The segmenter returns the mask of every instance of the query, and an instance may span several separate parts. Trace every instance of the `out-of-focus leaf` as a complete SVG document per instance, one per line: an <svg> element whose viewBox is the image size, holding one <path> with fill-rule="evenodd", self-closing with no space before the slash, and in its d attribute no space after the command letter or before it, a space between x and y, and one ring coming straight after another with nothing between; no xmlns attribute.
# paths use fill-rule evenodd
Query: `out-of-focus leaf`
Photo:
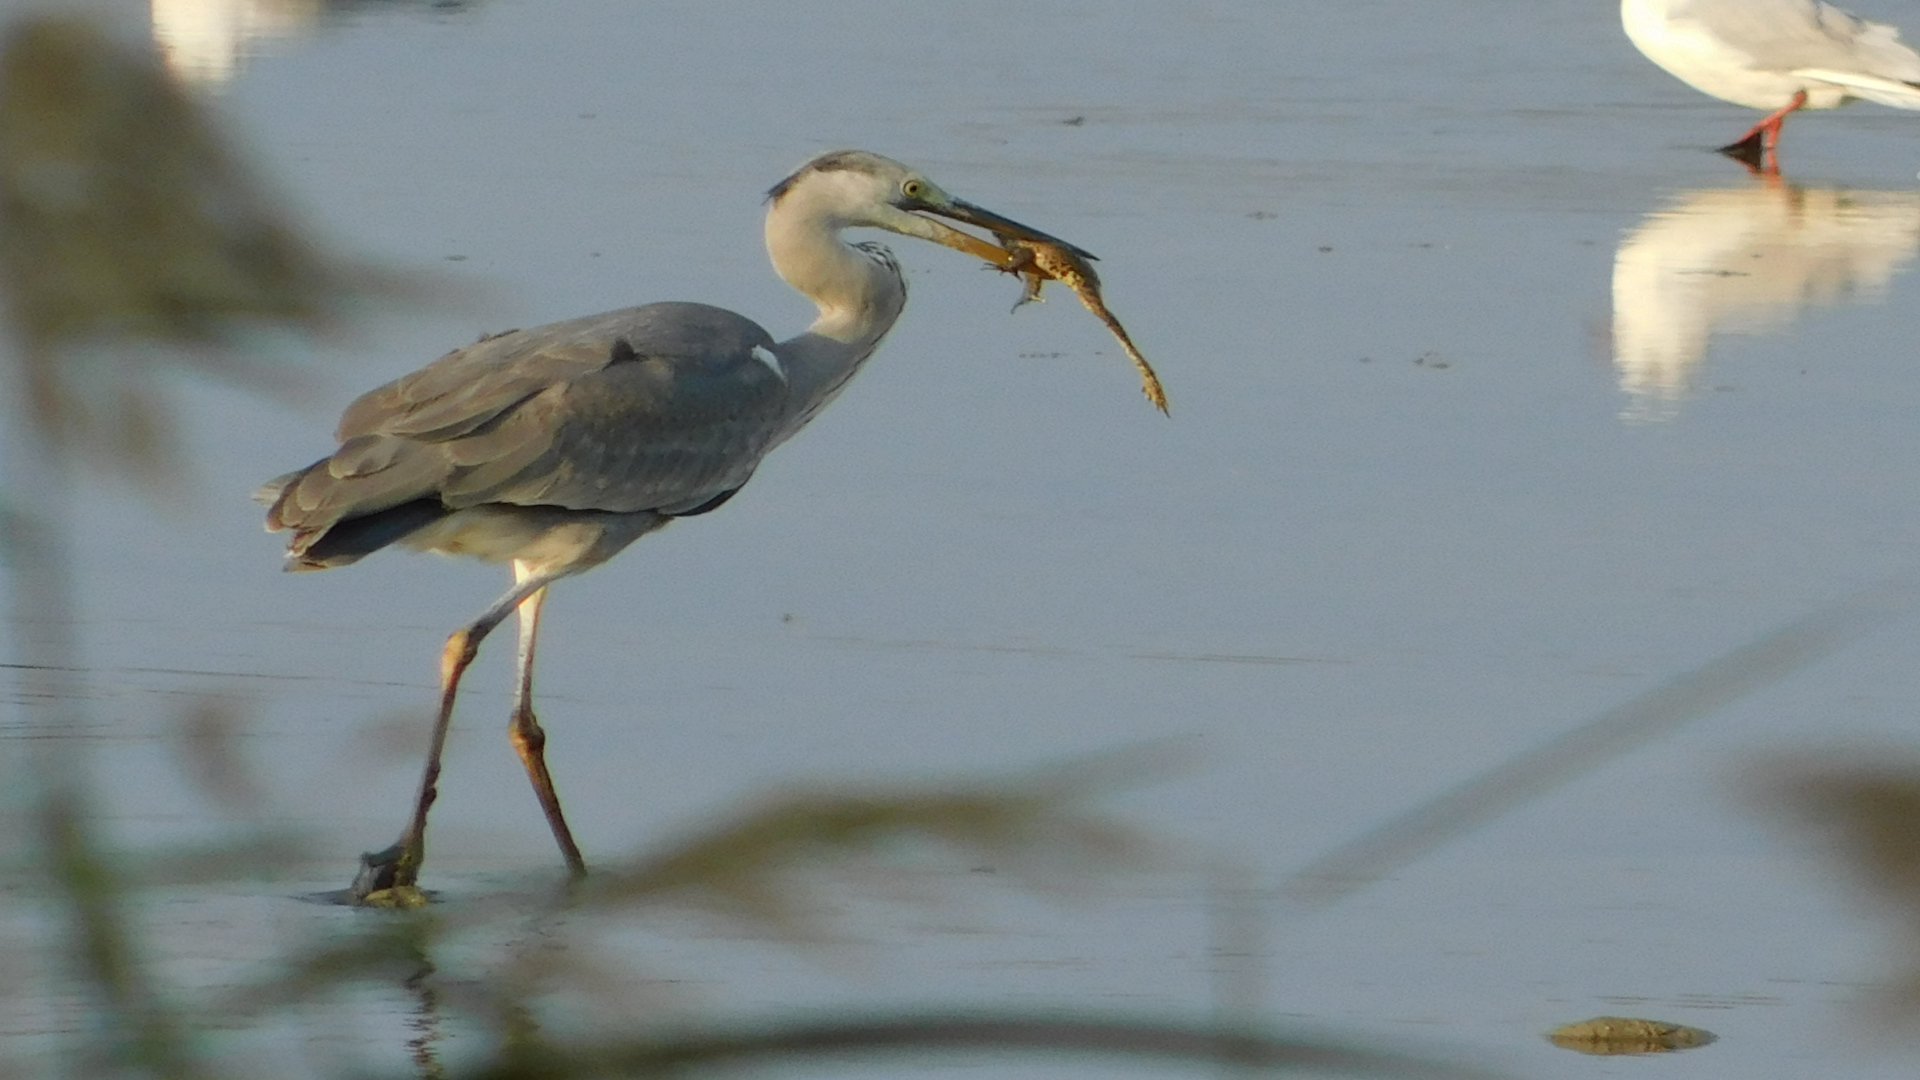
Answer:
<svg viewBox="0 0 1920 1080"><path fill-rule="evenodd" d="M287 376L221 348L243 327L273 324L311 330L326 326L344 299L360 290L356 276L318 254L224 145L205 113L148 52L127 47L81 17L42 15L15 22L0 45L0 271L21 367L7 392L47 440L95 452L141 472L164 469L168 420L154 392L155 349L142 356L123 351L127 345L170 346L166 357L257 385L283 384Z"/></svg>
<svg viewBox="0 0 1920 1080"><path fill-rule="evenodd" d="M230 810L239 811L258 810L266 805L262 791L245 759L240 740L244 733L244 721L230 700L214 697L203 697L195 702L178 717L171 745L178 764L188 780L201 792Z"/></svg>
<svg viewBox="0 0 1920 1080"><path fill-rule="evenodd" d="M1789 758L1775 766L1760 792L1763 801L1784 805L1826 831L1858 880L1880 899L1889 903L1904 925L1908 971L1895 988L1894 1009L1907 1023L1920 1022L1920 760L1897 761L1882 755L1872 757Z"/></svg>
<svg viewBox="0 0 1920 1080"><path fill-rule="evenodd" d="M245 173L197 105L149 55L129 49L78 17L43 16L13 27L0 56L0 195L0 245L17 326L34 340L56 343L100 337L132 337L193 344L221 341L235 319L323 323L343 284Z"/></svg>

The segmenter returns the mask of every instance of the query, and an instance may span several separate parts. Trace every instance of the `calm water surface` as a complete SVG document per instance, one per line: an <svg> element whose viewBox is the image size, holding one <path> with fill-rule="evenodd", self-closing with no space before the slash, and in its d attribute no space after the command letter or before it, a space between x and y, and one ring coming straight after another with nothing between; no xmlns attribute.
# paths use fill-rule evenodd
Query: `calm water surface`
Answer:
<svg viewBox="0 0 1920 1080"><path fill-rule="evenodd" d="M894 239L915 295L906 317L851 390L720 513L676 525L552 598L540 670L551 761L588 859L623 854L766 785L1003 770L1158 739L1193 753L1196 769L1116 802L1189 853L1235 857L1262 891L1311 858L1550 737L1860 588L1916 576L1916 280L1905 273L1920 242L1920 124L1873 105L1793 119L1775 186L1706 151L1753 120L1670 79L1632 51L1608 2L1072 3L760 5L495 2L459 10L359 8L303 37L268 41L212 92L276 178L339 244L459 282L464 305L379 319L322 357L321 389L294 407L190 388L201 494L185 511L157 514L106 494L85 504L85 626L114 811L134 838L202 834L208 815L176 779L166 737L177 709L207 691L239 697L255 720L247 740L285 813L325 843L316 878L236 897L180 896L161 907L171 961L217 983L331 912L287 897L344 883L356 853L391 840L415 781L413 758L382 756L397 717L423 726L440 639L504 587L491 568L390 555L335 574L284 575L245 491L322 453L345 400L480 334L653 299L701 299L747 312L784 338L811 313L766 267L758 223L763 190L817 150L856 145L916 163L953 191L1100 253L1108 298L1167 382L1173 418L1154 414L1103 328L1065 295L1008 315L1018 288L952 252ZM1693 1078L1908 1077L1913 1059L1861 1036L1892 928L1846 892L1815 838L1786 830L1739 795L1742 772L1782 750L1912 741L1920 620L1905 619L1508 814L1325 911L1257 904L1258 938L1218 955L1204 885L1176 874L1041 902L996 892L935 910L854 905L851 952L786 954L708 934L643 942L648 965L696 1002L753 1010L842 1003L1091 1006L1195 1016L1225 983L1257 986L1260 1013L1363 1036L1436 1043L1531 1077L1581 1077L1680 1068ZM430 874L454 899L559 863L503 735L509 650L496 641L469 682L443 781ZM1651 1016L1715 1030L1721 1042L1664 1063L1577 1059L1540 1038L1553 1025L1604 1012ZM334 1032L342 1059L400 1065L407 998L395 991Z"/></svg>

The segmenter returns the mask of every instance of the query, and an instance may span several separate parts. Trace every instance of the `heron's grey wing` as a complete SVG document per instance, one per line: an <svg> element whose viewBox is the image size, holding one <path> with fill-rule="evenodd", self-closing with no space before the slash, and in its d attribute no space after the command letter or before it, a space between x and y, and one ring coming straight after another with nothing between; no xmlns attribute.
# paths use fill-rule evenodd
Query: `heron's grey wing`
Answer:
<svg viewBox="0 0 1920 1080"><path fill-rule="evenodd" d="M697 507L745 482L764 450L785 404L787 383L774 362L772 338L754 323L730 312L697 304L656 304L506 334L483 341L356 400L341 422L342 446L283 486L267 520L270 528L294 528L296 552L339 522L428 497L452 508L495 502L621 512L655 509L670 513Z"/></svg>
<svg viewBox="0 0 1920 1080"><path fill-rule="evenodd" d="M1814 69L1876 76L1901 82L1920 80L1920 55L1899 41L1896 27L1866 21L1821 0L1692 0L1673 9L1671 19L1677 25L1695 23L1706 33L1750 57L1756 69L1785 72Z"/></svg>
<svg viewBox="0 0 1920 1080"><path fill-rule="evenodd" d="M345 409L335 435L343 443L367 434L399 435L436 441L466 434L549 386L600 369L610 362L612 348L636 327L648 323L646 308L632 308L487 336L475 344L450 353L416 371L362 395Z"/></svg>
<svg viewBox="0 0 1920 1080"><path fill-rule="evenodd" d="M446 445L457 471L440 487L441 500L453 508L491 502L625 512L650 509L670 514L688 511L744 484L770 445L785 405L785 382L768 366L749 356L722 364L694 363L648 354L544 390L489 427Z"/></svg>

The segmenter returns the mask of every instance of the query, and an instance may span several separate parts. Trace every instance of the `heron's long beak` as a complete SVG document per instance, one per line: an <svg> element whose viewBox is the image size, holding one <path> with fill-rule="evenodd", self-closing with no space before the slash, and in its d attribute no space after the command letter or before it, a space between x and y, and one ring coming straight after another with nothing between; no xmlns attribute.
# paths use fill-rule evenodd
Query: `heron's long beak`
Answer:
<svg viewBox="0 0 1920 1080"><path fill-rule="evenodd" d="M1095 256L1063 240L960 199L949 199L941 203L918 208L919 215L934 227L931 239L996 264L1002 264L1010 259L1011 253L1002 248L923 216L933 214L991 231L1004 244L1012 240L1032 241L1060 247L1085 260L1095 260Z"/></svg>

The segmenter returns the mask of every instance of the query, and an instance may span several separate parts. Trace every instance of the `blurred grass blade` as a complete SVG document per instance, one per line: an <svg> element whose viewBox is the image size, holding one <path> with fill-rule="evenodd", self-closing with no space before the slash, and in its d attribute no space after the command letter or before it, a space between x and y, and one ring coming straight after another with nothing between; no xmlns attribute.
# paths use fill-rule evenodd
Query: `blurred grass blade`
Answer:
<svg viewBox="0 0 1920 1080"><path fill-rule="evenodd" d="M1418 1077L1422 1080L1494 1080L1498 1075L1487 1070L1350 1043L1245 1030L1212 1030L1153 1021L1035 1016L930 1015L807 1023L706 1033L682 1039L636 1039L593 1045L526 1045L496 1065L475 1073L475 1080L571 1080L599 1076L661 1076L691 1069L792 1063L799 1058L893 1055L923 1067L929 1052L1003 1053L1013 1051L1145 1059L1250 1069L1307 1071L1322 1076Z"/></svg>
<svg viewBox="0 0 1920 1080"><path fill-rule="evenodd" d="M724 912L765 928L790 933L806 922L804 896L794 873L904 842L935 843L1018 869L1072 870L1111 869L1141 863L1148 845L1139 831L1082 806L1088 799L1137 780L1164 756L1151 747L1145 752L1117 755L1012 781L940 790L863 793L802 792L769 798L738 816L648 859L589 878L582 899L611 904L687 904Z"/></svg>
<svg viewBox="0 0 1920 1080"><path fill-rule="evenodd" d="M77 973L96 997L107 1022L98 1037L79 1046L87 1071L102 1075L143 1075L170 1080L187 1080L202 1076L180 1019L163 998L143 960L134 924L126 917L122 902L124 887L118 868L108 861L94 832L95 824L75 789L48 792L39 809L49 876L60 887L69 938L68 951Z"/></svg>
<svg viewBox="0 0 1920 1080"><path fill-rule="evenodd" d="M237 841L221 844L169 848L121 856L123 878L144 888L186 885L207 885L217 882L258 880L288 873L309 860L304 835L291 832L260 832Z"/></svg>
<svg viewBox="0 0 1920 1080"><path fill-rule="evenodd" d="M360 922L340 940L285 957L284 970L225 997L224 1009L238 1013L256 1013L304 1002L345 989L369 985L405 985L433 969L430 948L440 937L444 926L432 915L420 912L386 913L376 922Z"/></svg>
<svg viewBox="0 0 1920 1080"><path fill-rule="evenodd" d="M1039 799L995 792L957 792L920 795L835 796L806 793L774 798L742 816L629 869L609 872L589 880L586 897L608 903L681 903L721 911L771 929L790 931L806 922L803 895L793 879L793 872L903 841L937 841L974 855L1014 860L1031 859L1085 865L1120 862L1137 849L1139 838L1123 826L1088 815L1072 813Z"/></svg>
<svg viewBox="0 0 1920 1080"><path fill-rule="evenodd" d="M1911 583L1877 586L1803 617L1598 716L1560 736L1410 810L1294 872L1281 886L1286 894L1309 903L1331 903L1510 810L1657 738L1818 662L1846 644L1907 613L1920 603L1920 594Z"/></svg>

